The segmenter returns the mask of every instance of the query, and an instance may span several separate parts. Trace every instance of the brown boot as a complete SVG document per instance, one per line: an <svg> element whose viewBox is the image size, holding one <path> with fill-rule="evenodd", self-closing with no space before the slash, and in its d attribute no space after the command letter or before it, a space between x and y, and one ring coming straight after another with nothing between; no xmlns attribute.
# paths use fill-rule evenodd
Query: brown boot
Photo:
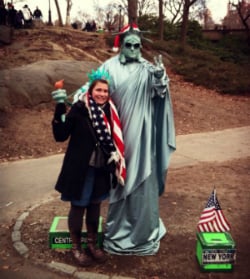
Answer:
<svg viewBox="0 0 250 279"><path fill-rule="evenodd" d="M102 249L98 247L96 241L97 243L97 238L95 234L90 234L88 233L87 243L87 247L88 251L93 258L95 260L100 263L102 263L106 261L107 259L107 257L105 253Z"/></svg>
<svg viewBox="0 0 250 279"><path fill-rule="evenodd" d="M81 249L81 237L75 234L72 234L71 232L72 244L72 248L71 250L73 257L77 264L83 267L90 266L93 262L91 257L87 255L85 251Z"/></svg>
<svg viewBox="0 0 250 279"><path fill-rule="evenodd" d="M92 258L88 256L84 250L81 250L74 248L71 249L73 257L77 264L83 267L86 267L91 265L92 264L93 264Z"/></svg>

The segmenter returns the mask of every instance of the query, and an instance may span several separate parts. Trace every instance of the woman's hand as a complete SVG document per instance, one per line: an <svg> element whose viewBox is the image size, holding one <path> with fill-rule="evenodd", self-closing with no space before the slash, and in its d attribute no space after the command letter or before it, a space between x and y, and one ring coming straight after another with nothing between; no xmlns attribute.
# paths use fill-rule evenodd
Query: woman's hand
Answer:
<svg viewBox="0 0 250 279"><path fill-rule="evenodd" d="M51 93L53 100L57 101L55 102L58 103L64 103L67 98L66 90L64 89L58 89L56 90Z"/></svg>

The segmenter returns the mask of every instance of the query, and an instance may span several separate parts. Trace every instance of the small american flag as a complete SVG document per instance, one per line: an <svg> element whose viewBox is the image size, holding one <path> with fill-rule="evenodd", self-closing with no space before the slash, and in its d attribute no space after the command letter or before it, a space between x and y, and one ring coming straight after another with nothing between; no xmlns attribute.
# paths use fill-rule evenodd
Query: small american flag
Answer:
<svg viewBox="0 0 250 279"><path fill-rule="evenodd" d="M210 196L206 206L202 213L198 223L197 228L199 232L221 232L230 231L230 226L223 213L218 200L216 196L216 192L214 189Z"/></svg>
<svg viewBox="0 0 250 279"><path fill-rule="evenodd" d="M123 186L125 185L126 173L125 157L124 152L125 149L123 140L122 129L118 113L114 104L110 99L109 104L110 102L111 114L111 120L112 124L113 136L114 144L119 155L119 159L116 165L116 175L119 183Z"/></svg>

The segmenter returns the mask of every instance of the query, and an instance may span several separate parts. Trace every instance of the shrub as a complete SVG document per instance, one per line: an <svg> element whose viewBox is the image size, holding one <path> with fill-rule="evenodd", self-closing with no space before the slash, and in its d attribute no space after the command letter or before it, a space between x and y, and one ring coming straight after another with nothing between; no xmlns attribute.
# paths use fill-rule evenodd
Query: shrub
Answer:
<svg viewBox="0 0 250 279"><path fill-rule="evenodd" d="M171 68L177 73L183 76L186 81L212 89L214 89L222 93L233 94L241 94L250 93L249 65L247 62L247 56L239 63L234 62L229 59L222 59L231 54L228 50L223 51L220 47L220 52L216 52L215 48L201 49L194 48L188 45L183 49L176 41L166 41L162 42L158 41L153 45L155 50L160 51L164 51L172 56Z"/></svg>

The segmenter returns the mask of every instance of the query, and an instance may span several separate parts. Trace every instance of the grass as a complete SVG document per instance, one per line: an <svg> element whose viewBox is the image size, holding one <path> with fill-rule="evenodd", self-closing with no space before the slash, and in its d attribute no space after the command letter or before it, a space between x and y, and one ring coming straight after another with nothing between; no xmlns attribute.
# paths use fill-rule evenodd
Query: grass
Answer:
<svg viewBox="0 0 250 279"><path fill-rule="evenodd" d="M155 50L165 51L173 57L171 65L172 69L177 73L183 76L186 81L192 82L195 84L204 86L210 89L214 89L224 94L243 95L250 93L250 82L249 75L250 69L249 56L249 49L242 45L237 47L236 43L233 48L229 43L230 48L225 45L213 45L209 43L203 45L198 48L195 48L188 45L183 50L176 41L166 41L164 42L156 42L154 45Z"/></svg>

